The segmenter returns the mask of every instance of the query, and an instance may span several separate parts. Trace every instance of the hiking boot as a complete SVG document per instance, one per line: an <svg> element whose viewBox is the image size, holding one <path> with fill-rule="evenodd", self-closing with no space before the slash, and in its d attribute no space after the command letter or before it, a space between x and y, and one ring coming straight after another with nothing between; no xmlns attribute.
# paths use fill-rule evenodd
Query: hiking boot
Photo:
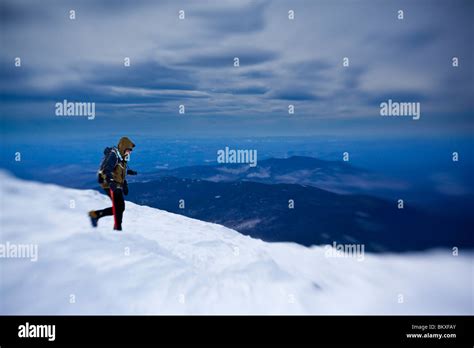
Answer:
<svg viewBox="0 0 474 348"><path fill-rule="evenodd" d="M90 211L89 214L88 214L91 220L91 223L93 227L97 227L99 218L98 214L94 211Z"/></svg>
<svg viewBox="0 0 474 348"><path fill-rule="evenodd" d="M122 227L120 226L118 227L114 227L114 230L118 231L122 231Z"/></svg>

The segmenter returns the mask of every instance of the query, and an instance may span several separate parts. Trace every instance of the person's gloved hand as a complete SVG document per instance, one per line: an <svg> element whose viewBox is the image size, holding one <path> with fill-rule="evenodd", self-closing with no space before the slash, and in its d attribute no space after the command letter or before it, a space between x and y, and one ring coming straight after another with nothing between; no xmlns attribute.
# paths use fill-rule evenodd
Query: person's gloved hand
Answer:
<svg viewBox="0 0 474 348"><path fill-rule="evenodd" d="M128 176L129 175L137 175L138 173L139 172L129 169L127 171Z"/></svg>
<svg viewBox="0 0 474 348"><path fill-rule="evenodd" d="M124 195L128 195L129 190L128 188L128 184L126 180L125 179L123 186L123 191Z"/></svg>
<svg viewBox="0 0 474 348"><path fill-rule="evenodd" d="M112 180L112 181L109 182L109 187L112 191L116 191L117 190L117 186L116 182Z"/></svg>

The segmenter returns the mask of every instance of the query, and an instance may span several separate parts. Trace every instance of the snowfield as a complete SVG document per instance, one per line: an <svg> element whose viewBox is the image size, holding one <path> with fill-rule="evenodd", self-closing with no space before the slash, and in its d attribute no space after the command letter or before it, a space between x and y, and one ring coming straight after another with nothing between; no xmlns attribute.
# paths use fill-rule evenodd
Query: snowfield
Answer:
<svg viewBox="0 0 474 348"><path fill-rule="evenodd" d="M0 314L473 314L473 251L460 250L459 256L452 256L451 249L409 254L365 254L364 259L326 257L325 247L308 248L290 243L268 243L248 237L222 226L127 202L124 215L123 232L112 231L112 217L102 218L97 229L91 227L87 214L89 210L110 207L110 198L92 190L78 190L16 179L5 172L0 172L0 240L5 252L6 246L32 244L38 247L38 259L35 263L28 258L0 257Z"/></svg>

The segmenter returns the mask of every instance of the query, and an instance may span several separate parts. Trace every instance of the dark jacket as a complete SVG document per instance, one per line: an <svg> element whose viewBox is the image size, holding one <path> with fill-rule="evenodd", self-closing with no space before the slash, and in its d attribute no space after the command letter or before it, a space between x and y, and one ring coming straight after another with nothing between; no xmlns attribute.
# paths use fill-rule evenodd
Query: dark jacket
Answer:
<svg viewBox="0 0 474 348"><path fill-rule="evenodd" d="M104 180L100 185L105 189L109 189L109 183L113 180L116 184L118 188L122 188L126 179L127 169L127 163L124 159L126 149L129 148L133 149L136 145L129 139L125 137L121 138L117 147L107 148L104 152L106 156L101 173Z"/></svg>

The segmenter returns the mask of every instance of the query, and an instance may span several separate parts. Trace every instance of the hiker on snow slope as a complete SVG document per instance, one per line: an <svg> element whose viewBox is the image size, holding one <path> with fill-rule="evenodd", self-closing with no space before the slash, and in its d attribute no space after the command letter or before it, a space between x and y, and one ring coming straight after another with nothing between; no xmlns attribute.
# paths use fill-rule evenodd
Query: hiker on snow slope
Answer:
<svg viewBox="0 0 474 348"><path fill-rule="evenodd" d="M114 215L114 230L122 230L122 219L125 208L124 195L128 195L128 188L126 175L136 175L137 172L126 168L127 164L130 160L130 156L135 145L128 137L122 137L119 142L117 147L107 147L104 151L104 156L98 174L98 181L106 193L112 199L112 207L101 210L93 210L88 213L93 227L97 227L98 221L101 217Z"/></svg>

